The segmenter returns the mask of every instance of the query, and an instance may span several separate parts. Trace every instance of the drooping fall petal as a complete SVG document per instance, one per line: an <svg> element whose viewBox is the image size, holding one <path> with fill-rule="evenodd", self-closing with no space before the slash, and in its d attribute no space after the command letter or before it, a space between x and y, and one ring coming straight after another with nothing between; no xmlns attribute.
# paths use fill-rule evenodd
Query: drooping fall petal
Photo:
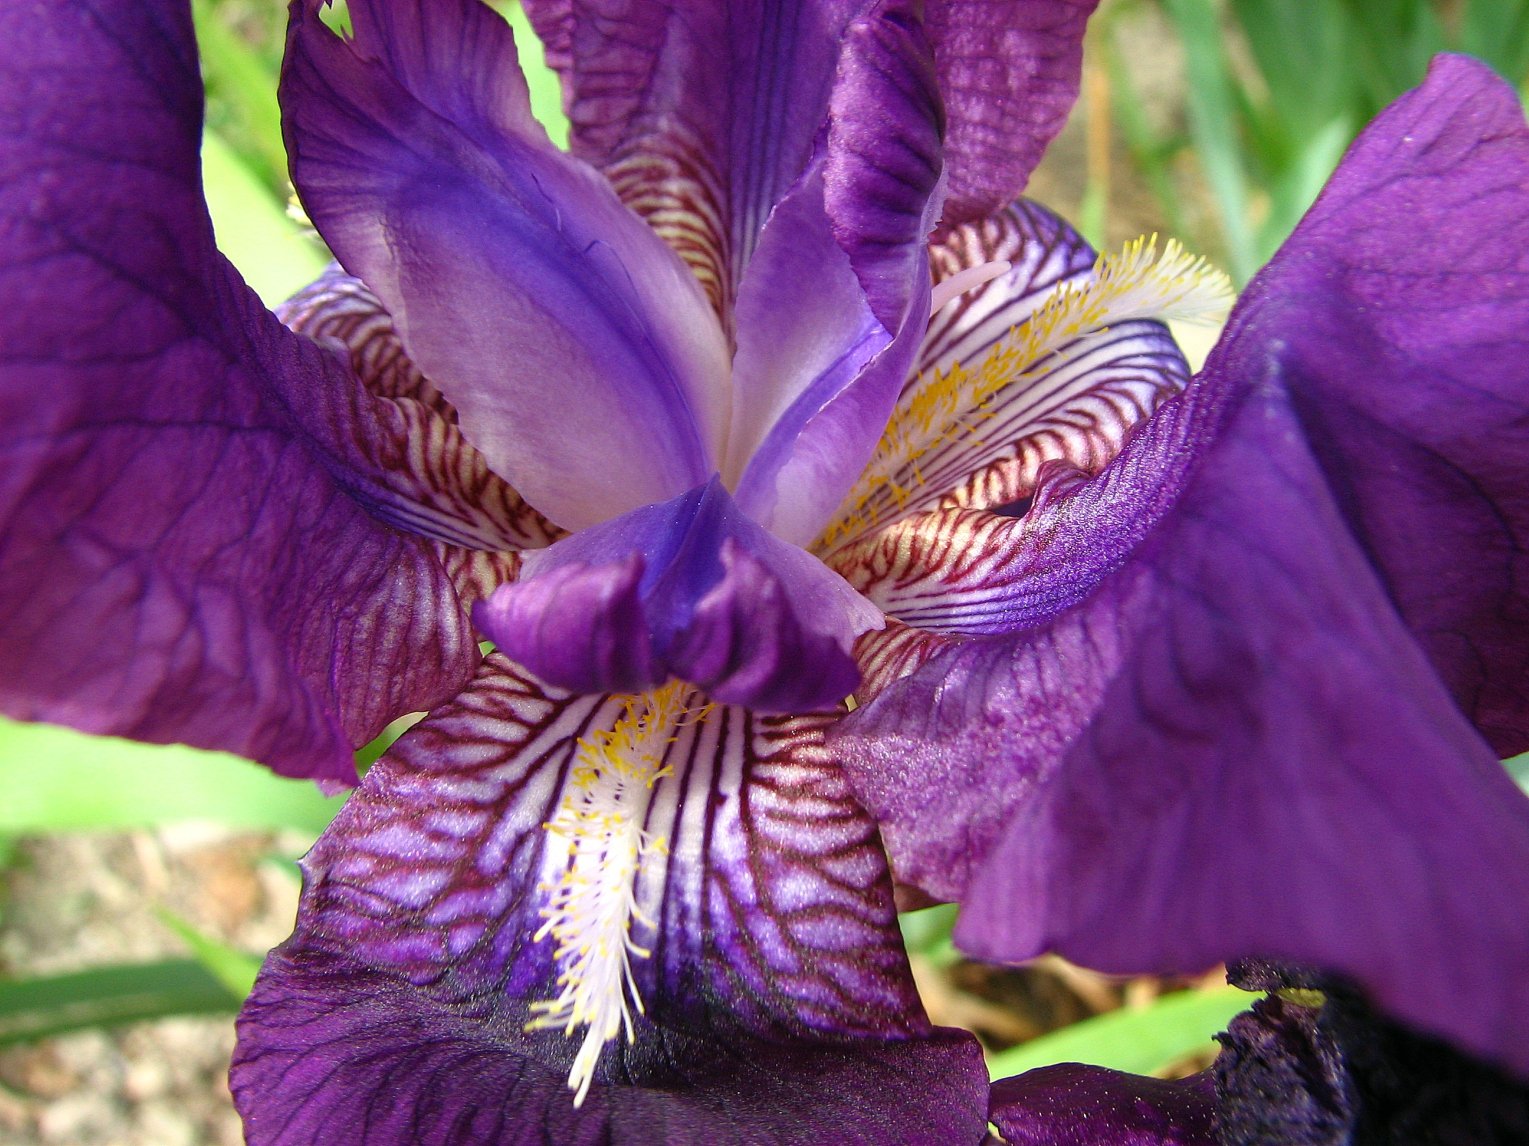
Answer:
<svg viewBox="0 0 1529 1146"><path fill-rule="evenodd" d="M975 1143L981 1138L987 1084L970 1037L931 1030L918 1005L894 922L884 864L872 826L847 795L811 718L771 722L676 689L634 698L551 694L495 655L466 694L413 729L377 767L306 861L307 883L296 935L269 961L244 1016L232 1083L252 1143L311 1143L337 1122L355 1130L355 1142L737 1142ZM610 1031L593 1037L560 1001L578 997ZM571 1065L589 1089L576 1108L565 1087Z"/></svg>
<svg viewBox="0 0 1529 1146"><path fill-rule="evenodd" d="M1387 593L1459 703L1501 756L1529 750L1529 491L1529 381L1524 358L1529 335L1529 136L1519 99L1485 67L1463 57L1439 57L1423 87L1401 99L1365 132L1288 246L1249 288L1218 369L1248 378L1276 368L1347 524L1384 581Z"/></svg>
<svg viewBox="0 0 1529 1146"><path fill-rule="evenodd" d="M446 574L424 540L403 536L376 519L397 505L396 474L378 450L393 413L365 393L338 357L281 328L216 251L198 179L201 93L189 14L181 3L156 0L131 10L105 3L11 5L0 18L0 234L0 459L0 702L7 714L156 742L177 741L249 755L291 775L354 779L350 752L395 716L449 697L477 659L473 638Z"/></svg>
<svg viewBox="0 0 1529 1146"><path fill-rule="evenodd" d="M1517 551L1529 453L1498 453L1488 423L1512 446L1529 402L1522 244L1489 247L1503 263L1488 325L1485 298L1391 326L1384 288L1405 308L1419 283L1450 284L1462 235L1525 226L1524 126L1503 126L1514 97L1474 64L1446 60L1361 141L1317 211L1314 243L1300 229L1239 310L1205 374L1149 421L1101 475L1064 493L1042 517L1058 561L1037 565L1029 612L1010 635L979 638L936 658L844 723L857 791L881 820L898 877L967 905L956 938L977 955L1019 959L1051 947L1102 970L1191 970L1231 956L1266 955L1341 971L1390 1014L1520 1073L1529 1072L1522 1032L1529 1023L1529 942L1515 885L1501 876L1529 866L1529 807L1459 707L1458 677L1442 683L1429 617L1453 616L1467 645L1479 634L1482 695L1512 696L1515 664L1477 624L1524 608L1500 553ZM1376 442L1383 471L1421 526L1433 521L1465 572L1441 579L1421 613L1406 556L1374 521L1400 522L1367 498L1346 462ZM1441 385L1453 401L1450 425L1484 426L1477 451L1449 446L1443 429L1379 432L1375 411L1418 411ZM1465 564L1448 504L1499 539L1479 564ZM1370 189L1377 147L1388 156L1387 185L1405 189L1409 212L1378 212ZM1351 261L1328 239L1346 211L1363 243ZM1485 280L1477 248L1463 291Z"/></svg>

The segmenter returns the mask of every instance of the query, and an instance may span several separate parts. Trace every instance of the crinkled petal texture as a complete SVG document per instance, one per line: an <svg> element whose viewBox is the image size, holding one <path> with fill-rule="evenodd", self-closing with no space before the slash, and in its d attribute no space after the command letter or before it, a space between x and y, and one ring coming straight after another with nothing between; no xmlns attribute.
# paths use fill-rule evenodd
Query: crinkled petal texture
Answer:
<svg viewBox="0 0 1529 1146"><path fill-rule="evenodd" d="M467 620L429 543L384 526L421 497L435 501L411 511L416 528L442 538L497 528L461 514L447 474L416 472L390 445L402 414L364 391L338 357L283 329L217 253L199 186L200 88L190 19L182 3L156 0L137 5L14 3L0 17L0 234L0 551L0 705L7 714L157 742L179 741L253 756L288 774L354 781L351 752L393 717L452 696L478 658Z"/></svg>
<svg viewBox="0 0 1529 1146"><path fill-rule="evenodd" d="M1050 948L1105 971L1185 970L1247 953L1302 961L1348 975L1390 1013L1521 1073L1529 1073L1529 943L1521 883L1503 874L1529 870L1529 808L1468 717L1492 731L1520 716L1522 650L1505 649L1485 619L1521 619L1529 422L1529 144L1514 95L1477 64L1446 58L1357 142L1312 215L1248 293L1201 379L1144 425L1112 465L1057 497L1036 540L1060 560L1040 559L1012 632L975 638L933 659L847 720L840 740L859 794L881 821L898 876L966 905L956 938L977 955L1020 959ZM987 832L952 831L931 811L982 791L991 809ZM1438 575L1425 597L1418 572ZM1496 711L1471 696L1503 698Z"/></svg>
<svg viewBox="0 0 1529 1146"><path fill-rule="evenodd" d="M874 828L852 799L822 745L819 718L770 721L680 690L668 699L551 694L495 653L463 696L416 727L377 765L305 862L306 884L296 934L269 959L243 1015L231 1083L252 1144L326 1143L340 1124L354 1143L518 1143L976 1143L983 1137L987 1079L972 1038L930 1028L917 1001L896 927L886 869ZM566 1082L580 1040L527 1022L558 1008L534 1005L578 989L615 1023L608 1045L595 1038L591 1088L576 1108ZM625 745L628 787L611 788L611 745ZM604 816L580 822L575 811L599 789ZM634 1039L628 1043L614 1016L630 996Z"/></svg>
<svg viewBox="0 0 1529 1146"><path fill-rule="evenodd" d="M741 512L716 477L709 484L662 505L646 507L575 535L525 559L522 580L502 587L474 614L479 625L501 650L548 682L576 691L641 691L675 676L701 686L715 699L767 712L799 712L832 708L852 692L859 678L849 650L856 636L883 623L880 611L815 557L771 535Z"/></svg>
<svg viewBox="0 0 1529 1146"><path fill-rule="evenodd" d="M946 143L946 162L949 181L944 220L951 224L970 223L1004 207L1021 192L1049 142L1063 126L1077 96L1086 23L1098 0L1027 0L1019 4L977 0L930 0L925 11L950 125Z"/></svg>
<svg viewBox="0 0 1529 1146"><path fill-rule="evenodd" d="M1076 1063L1061 1063L993 1083L989 1117L1010 1146L1218 1146L1214 1087L1207 1076L1172 1081L1135 1075Z"/></svg>

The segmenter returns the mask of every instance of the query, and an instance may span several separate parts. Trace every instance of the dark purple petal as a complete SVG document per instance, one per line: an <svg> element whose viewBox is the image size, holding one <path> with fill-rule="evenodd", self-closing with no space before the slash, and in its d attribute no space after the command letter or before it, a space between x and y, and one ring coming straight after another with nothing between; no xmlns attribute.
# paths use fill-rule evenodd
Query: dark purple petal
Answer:
<svg viewBox="0 0 1529 1146"><path fill-rule="evenodd" d="M398 503L374 448L386 439L388 413L366 395L336 356L284 331L216 252L199 184L200 92L190 20L181 3L10 5L0 19L0 296L0 672L5 713L156 742L179 741L251 755L288 774L353 780L351 752L396 715L441 701L467 676L478 653L447 576L425 541L400 535L372 518Z"/></svg>
<svg viewBox="0 0 1529 1146"><path fill-rule="evenodd" d="M924 330L927 240L939 217L943 193L936 189L942 173L944 123L930 45L914 13L919 5L883 0L867 16L852 23L845 32L838 73L830 101L825 164L825 205L837 239L848 255L874 314L889 332L899 332L910 319Z"/></svg>
<svg viewBox="0 0 1529 1146"><path fill-rule="evenodd" d="M1105 971L1185 970L1252 953L1307 963L1349 976L1391 1015L1519 1072L1529 1071L1529 945L1522 885L1511 873L1529 870L1529 806L1464 717L1409 627L1389 566L1379 565L1346 483L1306 418L1332 399L1314 358L1287 361L1288 347L1359 314L1351 299L1318 290L1273 312L1256 298L1238 317L1202 379L1145 424L1112 466L1043 509L1048 533L1010 637L980 638L933 660L846 721L845 750L859 794L881 821L899 879L966 904L957 939L980 956L1020 959L1050 948ZM1445 173L1415 175L1398 154L1392 179L1413 187L1419 219L1448 206L1447 232L1472 223L1452 178L1490 190L1521 171L1521 135L1502 135L1495 93L1481 106L1466 65L1444 64L1425 91L1380 122L1386 139L1403 113L1417 123L1417 140L1446 137L1472 123L1492 133ZM1393 330L1377 305L1370 310L1366 384L1395 410L1412 410L1441 378L1414 374L1405 347L1420 336ZM1511 362L1498 340L1516 336L1511 325L1455 346L1460 362L1491 364L1501 398L1454 388L1453 424L1471 425L1526 391L1523 351ZM1376 448L1399 496L1438 487L1439 471L1413 451ZM1528 481L1483 445L1489 465L1476 489L1504 491L1497 520L1510 522ZM1427 259L1433 229L1416 227L1398 257L1415 271ZM1323 276L1323 249L1303 255L1299 232L1283 259ZM1456 613L1453 578L1438 586L1440 612ZM1480 196L1486 221L1495 220L1502 190ZM1353 344L1337 340L1322 361L1345 362ZM1371 250L1366 274L1379 275L1391 253ZM1453 108L1455 129L1423 122ZM1456 290L1471 299L1478 279L1462 274ZM1439 257L1458 255L1446 238Z"/></svg>
<svg viewBox="0 0 1529 1146"><path fill-rule="evenodd" d="M317 1143L342 1124L356 1141L710 1143L975 1143L982 1137L987 1084L971 1037L930 1028L918 1004L895 925L889 884L874 828L855 805L822 748L820 720L767 721L691 694L650 735L658 753L645 764L653 785L628 788L647 809L631 807L651 840L632 879L631 939L649 953L631 955L635 1041L619 1037L603 1049L586 1101L576 1109L565 1080L578 1043L558 1029L526 1029L536 1002L556 995L565 963L544 931L571 845L550 830L598 757L600 739L651 699L550 694L495 655L458 702L431 715L377 765L305 862L307 879L296 935L271 958L243 1015L232 1085L252 1143Z"/></svg>
<svg viewBox="0 0 1529 1146"><path fill-rule="evenodd" d="M592 169L554 149L530 113L508 25L476 0L401 7L359 2L350 7L355 37L345 41L326 28L310 0L294 7L282 92L294 178L309 215L344 265L382 299L411 358L456 407L465 434L532 505L564 528L580 528L691 488L713 472L726 436L727 349L721 330L694 277Z"/></svg>
<svg viewBox="0 0 1529 1146"><path fill-rule="evenodd" d="M1253 378L1279 365L1302 425L1350 528L1382 576L1387 592L1460 703L1501 756L1529 750L1529 479L1529 136L1517 96L1483 65L1461 57L1439 57L1423 87L1399 100L1365 132L1285 249L1250 287L1223 348L1222 371Z"/></svg>
<svg viewBox="0 0 1529 1146"><path fill-rule="evenodd" d="M930 0L927 20L949 123L945 147L948 181L945 221L952 224L968 222L998 210L1019 194L1050 140L1062 128L1078 92L1085 25L1098 0L1027 0L1019 4L977 0Z"/></svg>
<svg viewBox="0 0 1529 1146"><path fill-rule="evenodd" d="M993 1083L989 1118L1011 1146L1218 1146L1214 1088L1208 1075L1172 1081L1132 1075L1095 1066L1064 1062Z"/></svg>
<svg viewBox="0 0 1529 1146"><path fill-rule="evenodd" d="M474 616L500 649L551 683L578 691L639 690L676 676L703 686L717 699L775 713L832 708L854 688L858 678L849 650L855 635L880 624L880 614L816 558L764 531L739 511L717 479L663 505L646 507L577 534L525 559L523 580L503 587Z"/></svg>
<svg viewBox="0 0 1529 1146"><path fill-rule="evenodd" d="M1265 953L1347 972L1393 1013L1523 1069L1529 959L1521 896L1505 874L1529 865L1529 806L1451 702L1394 612L1364 554L1346 531L1277 382L1234 398L1214 375L1159 413L1106 474L1065 499L1094 546L1090 561L1037 576L1036 601L1056 609L1093 589L1082 606L1014 636L982 639L931 662L858 715L856 785L884 826L900 877L968 905L957 936L974 954L1018 959L1051 947L1101 970L1190 970L1236 954ZM1181 482L1184 458L1201 454L1173 511L1152 530L1154 456L1160 484ZM971 809L958 834L938 829L948 804ZM1065 527L1053 543L1069 553Z"/></svg>

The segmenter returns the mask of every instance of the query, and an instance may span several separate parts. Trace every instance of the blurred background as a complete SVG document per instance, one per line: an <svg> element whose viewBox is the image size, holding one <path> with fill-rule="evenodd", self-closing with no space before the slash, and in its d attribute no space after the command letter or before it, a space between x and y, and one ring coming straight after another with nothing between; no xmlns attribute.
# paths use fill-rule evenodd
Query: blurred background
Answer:
<svg viewBox="0 0 1529 1146"><path fill-rule="evenodd" d="M0 1145L196 1146L243 1142L225 1083L236 1012L265 951L289 932L299 892L296 861L342 802L231 757L97 739L51 728L0 722ZM1096 246L1111 250L1144 233L1176 237L1245 284L1292 229L1357 131L1392 98L1420 81L1434 52L1463 51L1484 59L1529 98L1529 0L1103 0L1090 29L1080 103L1033 180L1028 193L1073 219ZM995 1078L1054 1061L1085 1061L1168 1076L1200 1069L1214 1054L1213 1034L1250 1001L1213 971L1200 980L1108 979L1049 957L1019 969L968 963L950 944L953 909L933 908L903 917L915 974L934 1021L974 1029L988 1048ZM269 304L314 278L328 256L291 213L275 92L286 10L278 0L193 0L209 97L203 169L220 245ZM521 37L537 109L559 139L558 97L531 38ZM1215 335L1185 333L1191 358L1202 357ZM382 751L382 740L362 752L363 765ZM1508 763L1523 780L1529 757ZM523 28L512 4L498 5Z"/></svg>

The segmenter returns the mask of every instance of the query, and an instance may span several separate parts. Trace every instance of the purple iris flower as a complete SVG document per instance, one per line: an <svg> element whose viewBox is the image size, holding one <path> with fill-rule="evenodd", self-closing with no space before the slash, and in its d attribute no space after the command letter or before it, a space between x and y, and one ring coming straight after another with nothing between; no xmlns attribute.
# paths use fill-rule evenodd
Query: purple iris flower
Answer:
<svg viewBox="0 0 1529 1146"><path fill-rule="evenodd" d="M1080 32L1093 3L526 4L564 81L574 140L562 155L531 118L507 26L475 0L351 3L349 37L330 31L313 0L294 2L282 93L291 170L307 213L344 266L270 317L216 252L196 176L201 92L184 3L10 5L0 17L0 216L3 232L0 704L13 716L241 751L289 775L351 781L351 751L401 712L432 710L372 771L309 857L298 930L269 960L242 1019L232 1084L252 1142L973 1142L983 1139L990 1098L975 1040L927 1022L895 928L892 884L966 905L958 937L976 953L1009 960L1054 947L1107 970L1183 969L1245 954L1313 963L1351 980L1389 1014L1525 1074L1529 812L1491 753L1526 748L1529 258L1525 128L1509 93L1474 65L1452 60L1364 137L1302 230L1251 290L1196 384L1157 318L1205 316L1221 302L1216 280L1189 259L1139 246L1103 264L1061 220L1014 197L1075 94Z"/></svg>

